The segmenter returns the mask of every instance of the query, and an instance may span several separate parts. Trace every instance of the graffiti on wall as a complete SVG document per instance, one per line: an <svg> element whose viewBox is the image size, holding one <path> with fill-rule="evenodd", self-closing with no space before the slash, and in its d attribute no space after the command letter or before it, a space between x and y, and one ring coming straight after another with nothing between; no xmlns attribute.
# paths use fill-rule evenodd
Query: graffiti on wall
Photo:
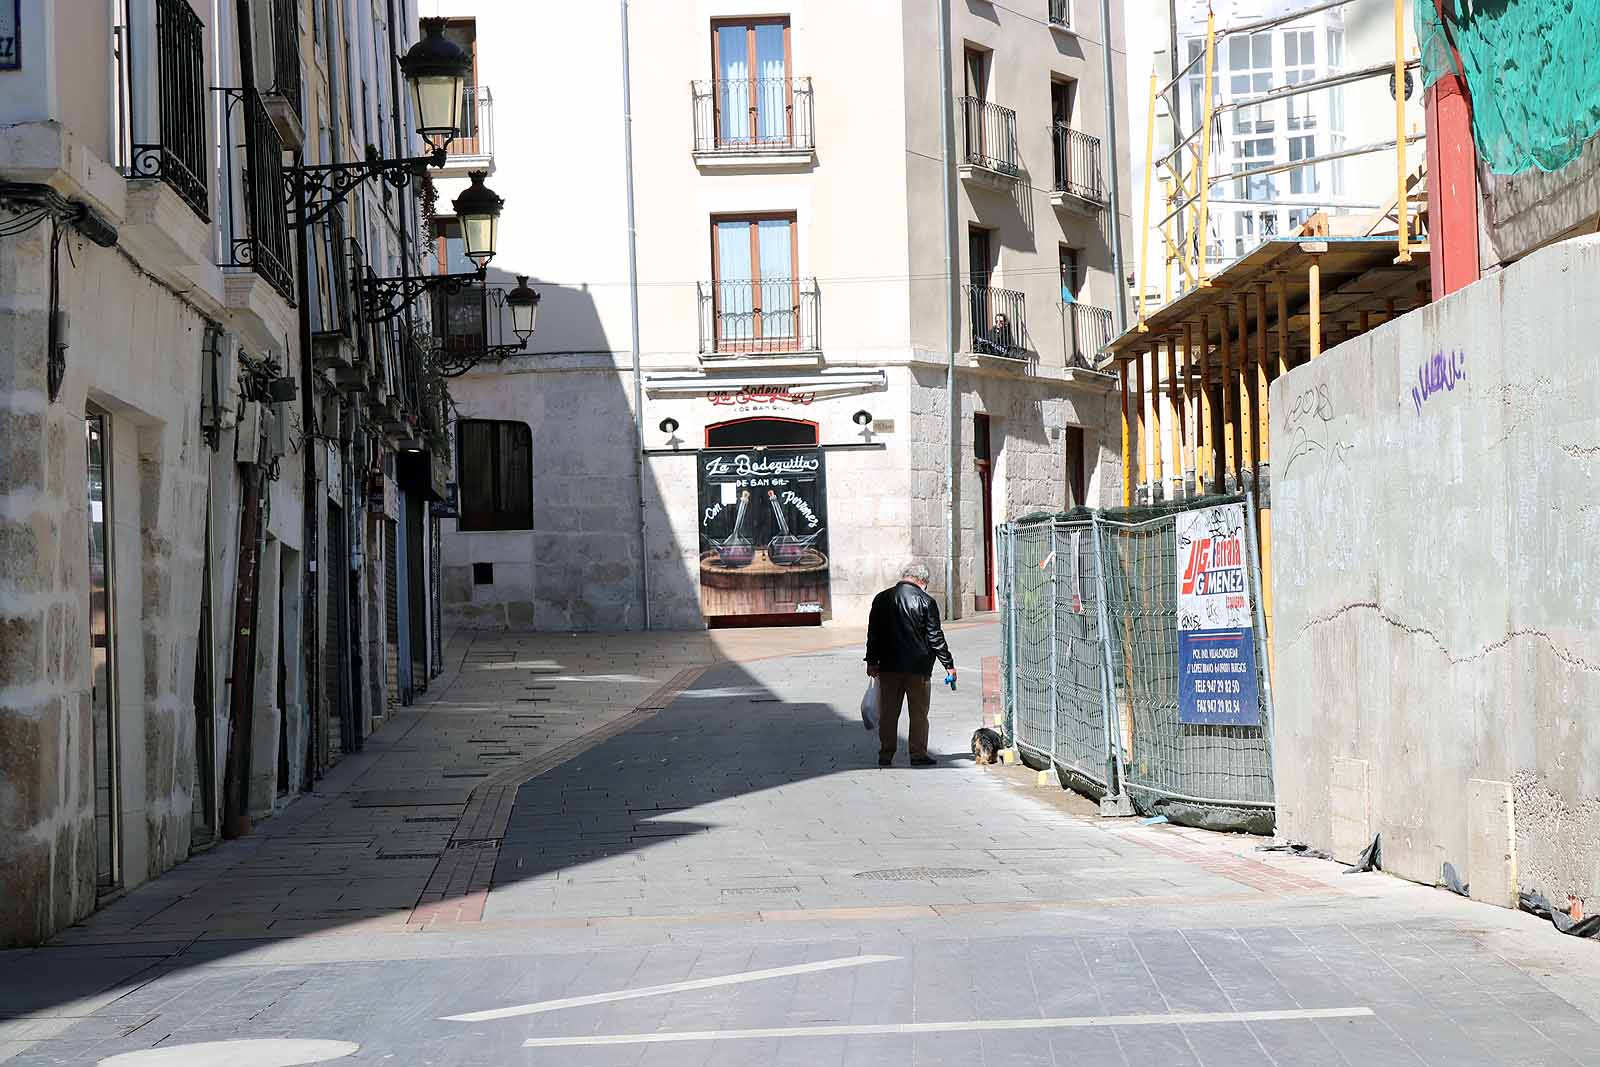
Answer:
<svg viewBox="0 0 1600 1067"><path fill-rule="evenodd" d="M1420 417L1426 401L1443 392L1453 392L1457 385L1466 378L1464 353L1458 349L1451 352L1439 351L1419 366L1416 384L1411 387L1410 394L1416 413Z"/></svg>

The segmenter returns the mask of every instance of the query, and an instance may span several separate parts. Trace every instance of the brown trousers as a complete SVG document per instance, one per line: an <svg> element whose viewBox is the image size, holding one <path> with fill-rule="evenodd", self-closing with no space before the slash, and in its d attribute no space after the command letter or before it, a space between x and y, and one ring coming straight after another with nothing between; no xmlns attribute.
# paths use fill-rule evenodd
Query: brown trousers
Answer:
<svg viewBox="0 0 1600 1067"><path fill-rule="evenodd" d="M931 690L931 676L910 673L881 672L879 676L880 701L879 714L880 756L893 757L897 748L897 729L903 700L909 708L908 747L911 758L928 755L929 713Z"/></svg>

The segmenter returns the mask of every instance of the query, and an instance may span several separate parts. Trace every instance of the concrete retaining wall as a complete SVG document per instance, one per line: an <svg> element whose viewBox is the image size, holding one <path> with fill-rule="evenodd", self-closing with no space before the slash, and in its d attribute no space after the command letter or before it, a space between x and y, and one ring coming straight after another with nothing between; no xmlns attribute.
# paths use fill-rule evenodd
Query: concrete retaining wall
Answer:
<svg viewBox="0 0 1600 1067"><path fill-rule="evenodd" d="M1341 346L1277 381L1271 389L1278 787L1280 833L1351 857L1369 833L1382 833L1385 869L1423 883L1435 883L1445 860L1454 864L1479 897L1509 904L1517 886L1579 896L1600 894L1600 414L1600 365L1593 354L1600 331L1600 238L1586 238L1547 248L1490 278Z"/></svg>

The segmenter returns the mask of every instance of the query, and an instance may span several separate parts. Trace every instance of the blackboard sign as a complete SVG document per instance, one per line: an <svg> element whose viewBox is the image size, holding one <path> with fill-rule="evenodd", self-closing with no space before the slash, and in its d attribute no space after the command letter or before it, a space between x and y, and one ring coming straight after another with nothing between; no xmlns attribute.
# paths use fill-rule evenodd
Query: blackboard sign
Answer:
<svg viewBox="0 0 1600 1067"><path fill-rule="evenodd" d="M698 495L702 607L706 617L829 612L829 552L824 452L817 448L756 449L700 452Z"/></svg>

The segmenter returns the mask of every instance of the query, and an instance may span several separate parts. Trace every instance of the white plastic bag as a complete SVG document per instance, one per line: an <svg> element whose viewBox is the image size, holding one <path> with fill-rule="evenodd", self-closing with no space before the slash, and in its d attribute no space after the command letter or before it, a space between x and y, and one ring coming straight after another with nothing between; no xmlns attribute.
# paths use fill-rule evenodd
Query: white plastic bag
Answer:
<svg viewBox="0 0 1600 1067"><path fill-rule="evenodd" d="M861 700L860 709L861 717L864 727L868 732L877 729L879 714L880 692L878 679L871 678Z"/></svg>

